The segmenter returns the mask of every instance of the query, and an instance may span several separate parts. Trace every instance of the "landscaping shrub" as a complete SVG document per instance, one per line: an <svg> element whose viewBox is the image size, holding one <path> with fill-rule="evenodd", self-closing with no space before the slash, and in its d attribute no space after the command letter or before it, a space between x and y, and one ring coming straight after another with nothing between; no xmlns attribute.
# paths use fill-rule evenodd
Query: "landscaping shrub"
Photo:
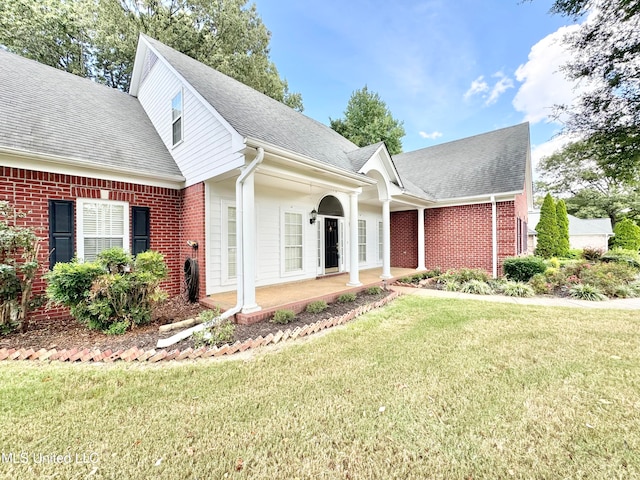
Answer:
<svg viewBox="0 0 640 480"><path fill-rule="evenodd" d="M566 253L565 258L572 259L578 259L583 258L582 256L583 250L581 249L571 249Z"/></svg>
<svg viewBox="0 0 640 480"><path fill-rule="evenodd" d="M19 328L23 333L28 327L28 312L38 305L37 298L32 298L32 288L38 267L39 240L34 229L17 225L15 220L23 218L27 215L14 211L8 202L0 200L0 336Z"/></svg>
<svg viewBox="0 0 640 480"><path fill-rule="evenodd" d="M483 281L475 279L471 279L461 284L460 289L461 292L466 293L484 295L490 295L494 293L493 290L489 284Z"/></svg>
<svg viewBox="0 0 640 480"><path fill-rule="evenodd" d="M603 254L600 260L604 262L617 262L624 263L636 269L640 269L640 255L637 251L633 250L623 249L613 249Z"/></svg>
<svg viewBox="0 0 640 480"><path fill-rule="evenodd" d="M274 314L272 318L272 323L283 324L287 324L291 322L295 319L295 313L291 310L285 309L277 310Z"/></svg>
<svg viewBox="0 0 640 480"><path fill-rule="evenodd" d="M155 303L167 297L159 288L159 284L167 276L167 269L162 254L155 252L144 252L139 254L134 261L123 249L109 249L98 256L96 262L77 263L79 262L57 263L53 270L46 274L47 286L47 296L53 304L69 307L72 315L91 329L96 329L111 333L123 333L127 328L146 323L151 319L151 310Z"/></svg>
<svg viewBox="0 0 640 480"><path fill-rule="evenodd" d="M542 273L539 273L532 276L528 283L533 289L536 294L550 294L552 291L552 286L547 280L546 276Z"/></svg>
<svg viewBox="0 0 640 480"><path fill-rule="evenodd" d="M569 222L565 201L561 199L556 204L556 218L558 229L557 247L556 256L565 257L568 255L570 249L569 236Z"/></svg>
<svg viewBox="0 0 640 480"><path fill-rule="evenodd" d="M597 287L587 284L577 284L569 289L569 293L571 297L584 300L595 301L601 301L607 299Z"/></svg>
<svg viewBox="0 0 640 480"><path fill-rule="evenodd" d="M614 296L618 298L633 298L637 297L637 293L636 290L629 285L620 285L616 290Z"/></svg>
<svg viewBox="0 0 640 480"><path fill-rule="evenodd" d="M502 284L500 288L501 291L504 295L514 297L531 297L535 295L534 288L530 285L526 283L520 282L509 281Z"/></svg>
<svg viewBox="0 0 640 480"><path fill-rule="evenodd" d="M580 279L582 283L592 285L608 296L613 297L620 286L630 284L636 280L637 272L634 268L626 264L613 262L609 263L604 262L595 264L582 270L580 274Z"/></svg>
<svg viewBox="0 0 640 480"><path fill-rule="evenodd" d="M614 236L611 242L611 246L615 248L616 247L633 250L637 251L640 247L640 227L631 219L626 218L617 222L613 230L614 232Z"/></svg>
<svg viewBox="0 0 640 480"><path fill-rule="evenodd" d="M228 319L227 319L215 324L208 328L193 334L194 342L196 348L204 346L220 346L227 343L231 343L234 337L235 329L235 324Z"/></svg>
<svg viewBox="0 0 640 480"><path fill-rule="evenodd" d="M308 304L306 308L306 311L310 313L317 314L322 312L328 308L328 304L324 301L320 300L319 301L315 301Z"/></svg>
<svg viewBox="0 0 640 480"><path fill-rule="evenodd" d="M372 286L368 288L367 287L366 293L369 295L378 295L382 293L383 291L383 289L379 286Z"/></svg>
<svg viewBox="0 0 640 480"><path fill-rule="evenodd" d="M444 289L447 291L460 291L461 286L460 282L457 281L453 279L446 279L444 282Z"/></svg>
<svg viewBox="0 0 640 480"><path fill-rule="evenodd" d="M541 208L539 221L536 226L537 236L537 245L535 251L535 255L545 258L549 258L558 254L558 238L559 238L555 203L549 192L545 197Z"/></svg>
<svg viewBox="0 0 640 480"><path fill-rule="evenodd" d="M448 271L445 275L449 278L451 278L460 283L464 283L471 280L475 280L487 283L490 279L489 273L482 269L474 269L464 268L462 269Z"/></svg>
<svg viewBox="0 0 640 480"><path fill-rule="evenodd" d="M200 319L201 323L207 323L212 321L216 319L220 316L221 312L220 308L216 306L216 307L204 310L203 311L199 313L198 318Z"/></svg>
<svg viewBox="0 0 640 480"><path fill-rule="evenodd" d="M583 249L582 253L582 257L586 260L590 261L594 261L600 259L604 252L600 249L587 247Z"/></svg>
<svg viewBox="0 0 640 480"><path fill-rule="evenodd" d="M503 264L503 272L508 279L518 282L528 282L535 274L544 273L547 268L545 262L542 258L535 256L528 256L524 257L513 257L504 259Z"/></svg>
<svg viewBox="0 0 640 480"><path fill-rule="evenodd" d="M341 294L338 298L337 301L341 303L346 303L353 302L355 301L357 297L355 293L343 293L345 294Z"/></svg>

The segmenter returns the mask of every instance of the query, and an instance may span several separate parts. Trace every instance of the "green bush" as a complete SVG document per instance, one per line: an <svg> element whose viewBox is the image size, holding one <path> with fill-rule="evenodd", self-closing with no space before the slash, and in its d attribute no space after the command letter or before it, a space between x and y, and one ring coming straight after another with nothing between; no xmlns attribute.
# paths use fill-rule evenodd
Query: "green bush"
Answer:
<svg viewBox="0 0 640 480"><path fill-rule="evenodd" d="M569 238L569 221L565 201L561 199L556 204L556 218L558 230L557 247L556 256L565 257L569 254L570 247Z"/></svg>
<svg viewBox="0 0 640 480"><path fill-rule="evenodd" d="M537 245L535 251L535 255L545 258L550 258L558 253L558 239L559 237L555 202L548 192L544 199L540 212L539 222L536 226L537 236Z"/></svg>
<svg viewBox="0 0 640 480"><path fill-rule="evenodd" d="M546 277L544 273L539 273L530 278L528 283L533 289L535 293L540 295L549 294L552 292L552 285L548 282Z"/></svg>
<svg viewBox="0 0 640 480"><path fill-rule="evenodd" d="M637 297L637 293L636 289L635 289L629 285L620 285L616 290L614 296L618 298L635 298Z"/></svg>
<svg viewBox="0 0 640 480"><path fill-rule="evenodd" d="M490 278L489 274L485 270L481 269L476 269L462 268L464 269L450 270L443 274L441 274L439 278L445 282L449 280L453 280L459 283L463 283L467 282L471 280L477 280L483 282L488 282Z"/></svg>
<svg viewBox="0 0 640 480"><path fill-rule="evenodd" d="M504 259L503 264L503 271L508 279L518 282L528 282L535 274L544 273L547 268L545 262L542 258L535 256L527 256L523 257L512 257Z"/></svg>
<svg viewBox="0 0 640 480"><path fill-rule="evenodd" d="M277 310L274 314L272 318L272 323L283 324L287 324L291 322L295 319L295 313L291 310L283 309L281 310Z"/></svg>
<svg viewBox="0 0 640 480"><path fill-rule="evenodd" d="M604 252L600 249L587 247L583 249L582 253L582 257L586 260L590 261L594 261L600 259Z"/></svg>
<svg viewBox="0 0 640 480"><path fill-rule="evenodd" d="M583 269L580 273L579 277L582 283L591 285L599 289L601 292L610 297L614 297L618 288L622 285L628 285L636 280L637 273L635 269L626 264L613 262L614 263L598 263Z"/></svg>
<svg viewBox="0 0 640 480"><path fill-rule="evenodd" d="M493 290L489 284L480 280L472 279L463 283L460 287L460 291L464 293L476 294L483 295L490 295L494 293Z"/></svg>
<svg viewBox="0 0 640 480"><path fill-rule="evenodd" d="M633 250L623 249L612 249L607 252L601 256L600 260L604 262L617 262L624 263L636 269L640 269L640 255L637 251Z"/></svg>
<svg viewBox="0 0 640 480"><path fill-rule="evenodd" d="M372 286L368 288L367 287L366 293L369 295L378 295L382 293L383 291L383 289L379 286Z"/></svg>
<svg viewBox="0 0 640 480"><path fill-rule="evenodd" d="M198 318L200 319L201 323L207 323L212 321L216 319L220 316L221 312L220 308L218 307L213 307L215 308L206 309L199 313Z"/></svg>
<svg viewBox="0 0 640 480"><path fill-rule="evenodd" d="M346 303L353 302L355 301L357 297L355 293L343 293L345 294L341 294L338 298L337 301L341 303Z"/></svg>
<svg viewBox="0 0 640 480"><path fill-rule="evenodd" d="M614 236L611 242L612 247L618 247L624 249L628 249L637 251L640 247L640 227L631 219L626 218L617 222L614 228Z"/></svg>
<svg viewBox="0 0 640 480"><path fill-rule="evenodd" d="M208 328L193 334L195 348L198 348L204 346L220 346L226 343L231 343L234 337L235 329L235 324L228 319L226 319Z"/></svg>
<svg viewBox="0 0 640 480"><path fill-rule="evenodd" d="M306 308L306 311L310 313L317 314L322 312L328 308L328 304L324 301L320 300L319 301L315 301L308 304Z"/></svg>
<svg viewBox="0 0 640 480"><path fill-rule="evenodd" d="M121 249L109 249L98 256L97 261L83 263L73 262L56 264L53 270L45 275L47 283L46 293L51 303L68 307L72 315L91 329L96 329L111 333L122 333L127 328L146 323L151 319L151 310L154 304L167 296L159 288L160 282L166 277L167 271L162 254L155 252L146 252L139 254L135 261Z"/></svg>
<svg viewBox="0 0 640 480"><path fill-rule="evenodd" d="M606 296L596 287L592 285L586 284L577 284L570 288L569 293L571 297L584 300L595 301L602 301L606 299Z"/></svg>
<svg viewBox="0 0 640 480"><path fill-rule="evenodd" d="M460 282L459 282L454 279L450 278L451 279L445 279L444 282L444 289L447 291L451 291L455 292L456 291L460 291L461 286Z"/></svg>
<svg viewBox="0 0 640 480"><path fill-rule="evenodd" d="M516 297L531 297L535 295L534 287L526 283L509 281L501 285L500 289L503 294L507 296Z"/></svg>
<svg viewBox="0 0 640 480"><path fill-rule="evenodd" d="M578 259L583 258L582 253L583 255L583 250L581 249L570 249L565 256L565 258L572 259Z"/></svg>

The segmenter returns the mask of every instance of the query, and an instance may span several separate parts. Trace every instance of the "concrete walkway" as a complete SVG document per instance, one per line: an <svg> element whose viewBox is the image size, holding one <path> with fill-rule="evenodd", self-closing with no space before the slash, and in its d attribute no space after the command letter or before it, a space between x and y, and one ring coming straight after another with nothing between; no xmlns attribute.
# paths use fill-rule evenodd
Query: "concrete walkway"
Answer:
<svg viewBox="0 0 640 480"><path fill-rule="evenodd" d="M524 305L531 305L578 308L603 309L640 310L640 298L620 299L615 299L598 302L567 298L538 296L530 298L511 297L500 295L479 295L422 288L415 288L399 286L391 286L392 289L401 293L426 297L445 298L452 298L515 304Z"/></svg>

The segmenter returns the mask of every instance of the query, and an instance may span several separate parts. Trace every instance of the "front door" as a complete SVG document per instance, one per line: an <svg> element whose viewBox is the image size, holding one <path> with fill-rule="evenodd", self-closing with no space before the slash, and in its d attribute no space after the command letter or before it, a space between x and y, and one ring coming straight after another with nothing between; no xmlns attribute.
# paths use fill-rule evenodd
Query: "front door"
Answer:
<svg viewBox="0 0 640 480"><path fill-rule="evenodd" d="M338 219L329 218L325 218L324 223L325 267L325 273L336 272L339 270L339 247L338 224Z"/></svg>

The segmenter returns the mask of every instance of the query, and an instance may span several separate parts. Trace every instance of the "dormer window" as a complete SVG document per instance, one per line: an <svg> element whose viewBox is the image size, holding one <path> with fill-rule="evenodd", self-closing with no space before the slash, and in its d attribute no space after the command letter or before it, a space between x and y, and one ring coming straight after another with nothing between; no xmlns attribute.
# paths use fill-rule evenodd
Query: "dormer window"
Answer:
<svg viewBox="0 0 640 480"><path fill-rule="evenodd" d="M183 115L183 102L182 91L179 91L172 100L172 135L173 147L180 143L183 139L183 123L182 119Z"/></svg>

